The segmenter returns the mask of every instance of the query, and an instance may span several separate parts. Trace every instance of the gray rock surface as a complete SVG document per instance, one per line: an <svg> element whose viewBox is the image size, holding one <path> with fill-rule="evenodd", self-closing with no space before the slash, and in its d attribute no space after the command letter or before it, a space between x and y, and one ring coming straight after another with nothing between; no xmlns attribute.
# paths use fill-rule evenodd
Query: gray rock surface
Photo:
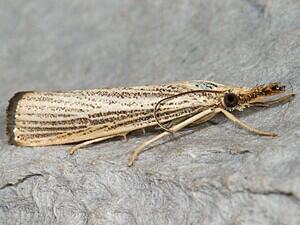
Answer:
<svg viewBox="0 0 300 225"><path fill-rule="evenodd" d="M67 152L68 146L24 148L8 145L5 135L5 110L8 100L15 92L23 90L63 90L171 82L177 80L206 79L222 83L252 86L258 83L277 81L286 83L297 92L300 86L300 0L147 0L143 1L131 0L120 1L116 0L51 0L0 0L0 123L1 127L0 174L0 224L107 224L250 224L300 224L300 102L298 96L291 103L266 109L257 109L235 114L257 128L277 132L280 137L272 138L255 136L239 128L221 116L216 118L217 125L207 124L185 130L162 142L143 154L133 168L126 168L127 158L134 147L152 137L154 133L131 136L128 141L114 140L91 146L70 157Z"/></svg>

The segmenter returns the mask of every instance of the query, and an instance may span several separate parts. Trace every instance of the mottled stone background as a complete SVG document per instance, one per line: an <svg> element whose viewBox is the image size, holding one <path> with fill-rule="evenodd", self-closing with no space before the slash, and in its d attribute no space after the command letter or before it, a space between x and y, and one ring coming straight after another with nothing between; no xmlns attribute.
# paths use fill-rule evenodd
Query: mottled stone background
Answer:
<svg viewBox="0 0 300 225"><path fill-rule="evenodd" d="M300 0L79 0L0 0L0 124L1 128L0 173L0 224L72 224L76 225L85 224L168 224L172 225L221 224L300 224L300 102L298 96L292 103L266 109L256 109L235 115L258 128L277 132L280 137L272 138L255 136L239 128L221 116L214 120L217 124L207 124L186 130L166 139L141 156L135 167L127 169L126 162L132 149L156 134L148 133L144 136L131 136L128 141L114 140L94 145L70 157L67 152L68 146L22 148L8 145L5 135L5 110L8 99L18 90L62 90L170 82L179 80L204 79L225 83L249 86L259 83L278 81L287 83L296 93L300 90Z"/></svg>

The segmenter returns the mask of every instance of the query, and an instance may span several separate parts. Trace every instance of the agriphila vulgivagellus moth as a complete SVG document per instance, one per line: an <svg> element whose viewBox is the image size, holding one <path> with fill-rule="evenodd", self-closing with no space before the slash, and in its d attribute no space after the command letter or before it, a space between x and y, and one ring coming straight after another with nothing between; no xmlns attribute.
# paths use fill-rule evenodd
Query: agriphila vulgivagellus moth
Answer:
<svg viewBox="0 0 300 225"><path fill-rule="evenodd" d="M292 93L274 99L268 97L285 93L285 86L279 83L272 83L264 85L260 85L250 88L225 85L209 81L197 80L160 85L96 89L90 90L79 90L64 92L17 92L10 101L7 110L7 134L9 138L9 143L20 146L43 146L73 143L78 143L70 149L71 155L78 149L87 145L119 136L125 136L130 132L137 130L144 130L149 127L159 127L164 131L134 150L127 165L132 165L142 151L150 144L162 138L178 131L187 126L206 122L219 113L223 114L230 120L253 133L266 136L277 136L273 133L258 130L236 118L231 112L235 110L241 111L249 106L268 106L279 103L284 103L289 101L296 95Z"/></svg>

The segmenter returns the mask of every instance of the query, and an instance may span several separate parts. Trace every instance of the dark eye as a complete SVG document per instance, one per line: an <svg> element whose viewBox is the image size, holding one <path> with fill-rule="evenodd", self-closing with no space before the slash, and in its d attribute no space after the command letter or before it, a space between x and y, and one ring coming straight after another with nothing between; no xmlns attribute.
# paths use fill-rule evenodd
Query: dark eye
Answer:
<svg viewBox="0 0 300 225"><path fill-rule="evenodd" d="M238 104L238 100L239 100L237 95L233 93L226 93L224 97L224 102L226 107L234 107Z"/></svg>

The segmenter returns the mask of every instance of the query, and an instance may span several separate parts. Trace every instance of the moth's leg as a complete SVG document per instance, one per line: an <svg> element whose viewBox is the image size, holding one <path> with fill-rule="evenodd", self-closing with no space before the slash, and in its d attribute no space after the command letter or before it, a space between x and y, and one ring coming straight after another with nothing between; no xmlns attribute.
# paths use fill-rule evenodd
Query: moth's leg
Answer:
<svg viewBox="0 0 300 225"><path fill-rule="evenodd" d="M170 128L174 126L187 119L186 115L185 117L182 117L176 118L168 122L163 123L165 127L169 127ZM158 126L153 129L157 130L164 130L159 126ZM170 132L170 129L169 130Z"/></svg>
<svg viewBox="0 0 300 225"><path fill-rule="evenodd" d="M141 145L135 149L133 151L128 163L128 166L132 166L135 160L137 160L139 154L145 151L145 147L146 147L152 143L166 136L171 135L175 132L176 132L185 127L202 118L212 113L215 115L218 112L214 112L214 109L208 109L204 111L197 114L170 128L171 133L166 131L154 137Z"/></svg>
<svg viewBox="0 0 300 225"><path fill-rule="evenodd" d="M216 124L212 121L208 121L211 119L217 114L215 113L210 113L212 114L207 114L209 115L205 116L202 118L192 123L191 126L193 126L201 124L206 122L210 122L214 124Z"/></svg>
<svg viewBox="0 0 300 225"><path fill-rule="evenodd" d="M288 94L288 95L280 97L280 98L273 100L269 100L269 101L264 99L263 97L261 100L262 101L257 101L254 103L252 104L255 106L269 107L270 106L282 103L286 103L292 100L293 97L295 97L295 94Z"/></svg>
<svg viewBox="0 0 300 225"><path fill-rule="evenodd" d="M113 136L102 137L100 138L94 139L83 142L74 146L69 150L69 154L72 155L80 148L84 147L93 143L99 142L115 137L119 135L115 135Z"/></svg>
<svg viewBox="0 0 300 225"><path fill-rule="evenodd" d="M182 117L182 118L175 119L164 124L165 127L172 127L178 124L187 119L186 117ZM160 128L159 126L158 128Z"/></svg>
<svg viewBox="0 0 300 225"><path fill-rule="evenodd" d="M123 136L125 142L127 142L128 141L127 136L129 132L126 132L126 133L119 135L122 136Z"/></svg>
<svg viewBox="0 0 300 225"><path fill-rule="evenodd" d="M167 132L166 131L158 135L146 142L145 142L137 148L133 150L133 151L129 160L128 165L128 166L132 166L135 160L137 160L139 154L143 152L145 147L158 140L165 136L171 135L173 133Z"/></svg>
<svg viewBox="0 0 300 225"><path fill-rule="evenodd" d="M227 111L221 108L218 108L214 110L217 112L221 112L230 120L235 123L236 123L245 129L256 134L264 136L277 136L277 134L270 132L266 131L262 131L252 127L244 122L243 122L236 117L234 115Z"/></svg>
<svg viewBox="0 0 300 225"><path fill-rule="evenodd" d="M145 128L142 128L141 130L143 135L147 134L146 133L146 132Z"/></svg>

